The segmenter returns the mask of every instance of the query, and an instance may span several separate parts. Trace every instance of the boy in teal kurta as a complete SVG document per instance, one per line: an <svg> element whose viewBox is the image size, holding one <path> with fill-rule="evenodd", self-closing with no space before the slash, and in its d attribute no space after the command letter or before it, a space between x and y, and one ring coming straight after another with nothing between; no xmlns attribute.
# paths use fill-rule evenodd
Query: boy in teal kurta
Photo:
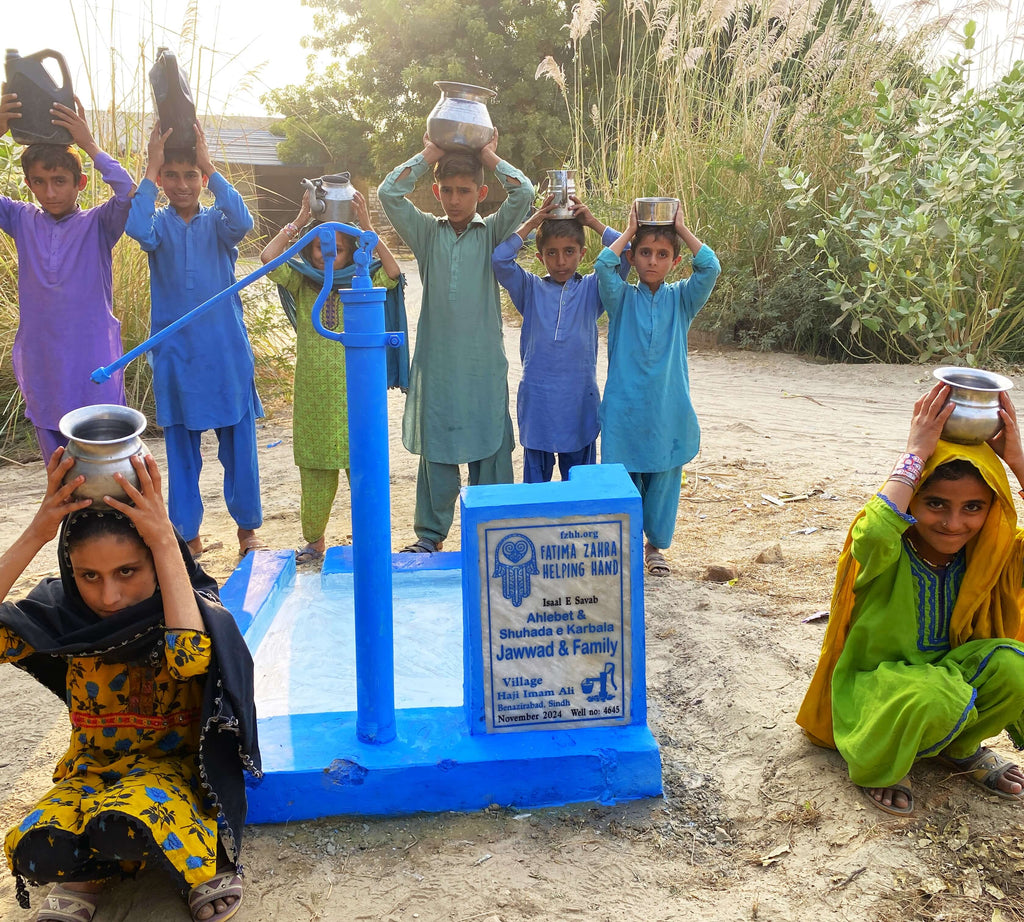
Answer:
<svg viewBox="0 0 1024 922"><path fill-rule="evenodd" d="M840 558L829 623L819 665L797 720L816 743L837 748L847 761L852 782L862 787L872 805L890 814L909 815L914 808L908 773L917 759L930 758L1003 798L1024 800L1024 775L1019 767L980 744L1007 729L1018 738L1024 703L1024 635L1021 616L1024 534L1018 530L1012 494L1000 456L1020 482L1024 482L1024 458L1015 411L1004 393L1002 403L1003 430L987 444L966 447L938 439L954 404L944 404L950 388L939 383L916 403L908 444L889 479L855 519Z"/></svg>
<svg viewBox="0 0 1024 922"><path fill-rule="evenodd" d="M673 225L638 225L634 206L624 233L598 256L595 265L601 299L609 318L607 379L600 409L602 463L621 463L627 468L643 500L646 572L653 576L668 576L669 566L661 551L669 546L674 533L680 493L682 466L697 454L700 429L689 395L687 335L690 322L706 301L721 270L715 253L690 233L679 207ZM690 278L669 284L664 281L670 269L680 261L680 237L693 254L693 272ZM640 278L636 285L628 285L618 274L620 257L631 241L632 247L627 256Z"/></svg>
<svg viewBox="0 0 1024 922"><path fill-rule="evenodd" d="M514 443L508 407L507 362L503 346L499 291L490 260L494 247L524 221L535 192L526 176L496 156L497 133L479 153L446 153L424 137L424 151L394 169L378 188L382 209L417 259L423 291L403 427L403 442L408 451L420 455L414 526L417 540L402 550L429 553L439 549L450 528L461 483L459 464L469 464L469 484L512 483L511 453ZM435 165L433 190L446 214L440 218L420 211L406 197L431 165ZM487 195L482 166L495 172L509 196L496 213L483 219L475 210Z"/></svg>

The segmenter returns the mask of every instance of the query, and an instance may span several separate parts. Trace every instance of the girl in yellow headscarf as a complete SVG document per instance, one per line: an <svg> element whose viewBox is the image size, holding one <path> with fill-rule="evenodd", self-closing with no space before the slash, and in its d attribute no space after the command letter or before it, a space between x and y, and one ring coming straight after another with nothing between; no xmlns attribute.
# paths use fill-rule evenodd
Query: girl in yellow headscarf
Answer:
<svg viewBox="0 0 1024 922"><path fill-rule="evenodd" d="M916 760L931 757L1001 797L1024 801L1024 771L980 745L1006 728L1021 749L1024 708L1024 531L1019 531L1005 464L1024 486L1024 452L1015 411L1005 392L1001 396L1003 429L985 445L969 446L940 441L943 426L953 410L947 385L937 384L916 402L906 449L886 483L854 519L839 561L828 627L817 669L796 720L815 743L838 749L848 763L850 778L880 810L904 816L913 812L913 797L907 775Z"/></svg>

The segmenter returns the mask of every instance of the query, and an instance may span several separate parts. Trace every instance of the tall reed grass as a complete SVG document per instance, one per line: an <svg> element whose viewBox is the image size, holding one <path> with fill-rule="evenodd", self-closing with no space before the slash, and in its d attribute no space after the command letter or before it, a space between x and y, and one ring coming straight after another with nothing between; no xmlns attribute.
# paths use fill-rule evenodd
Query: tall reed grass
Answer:
<svg viewBox="0 0 1024 922"><path fill-rule="evenodd" d="M116 3L107 8L108 18L103 19L98 4L68 2L78 38L78 52L88 75L110 72L110 86L100 87L91 78L74 89L90 114L90 129L100 148L116 157L137 180L144 174L148 136L153 116L148 74L160 45L175 46L179 62L189 74L200 120L209 125L224 113L211 111L211 79L215 69L226 55L199 37L200 3L190 2L180 28L171 31L150 21L149 34L132 47L116 47L111 38L118 33ZM18 323L17 260L14 241L0 232L0 456L17 460L39 456L33 430L23 414L23 403L11 370L10 355ZM290 395L291 339L284 316L264 288L245 298L246 318L257 359L257 384L271 404ZM122 341L125 352L149 336L150 295L147 257L135 242L123 236L113 252L113 309L122 326ZM150 368L144 359L136 359L125 371L126 396L129 404L155 419ZM23 183L19 160L20 150L8 135L0 139L0 193L17 198L31 199ZM83 209L102 202L110 196L97 171L86 161L89 184L78 200ZM228 175L235 182L241 177Z"/></svg>
<svg viewBox="0 0 1024 922"><path fill-rule="evenodd" d="M722 335L752 331L751 340L767 346L806 347L826 352L834 313L821 302L823 286L775 251L780 236L801 234L778 174L782 166L813 173L824 194L845 182L859 164L844 127L859 118L869 120L875 84L884 79L899 99L913 94L925 76L924 64L936 54L958 13L929 20L930 5L907 6L893 21L882 20L867 0L612 0L604 7L595 0L579 0L567 25L567 60L545 59L536 70L538 80L550 79L564 99L573 134L570 164L585 174L585 183L609 224L623 223L631 199L652 194L678 196L693 231L717 251L725 270L702 322L716 326Z"/></svg>

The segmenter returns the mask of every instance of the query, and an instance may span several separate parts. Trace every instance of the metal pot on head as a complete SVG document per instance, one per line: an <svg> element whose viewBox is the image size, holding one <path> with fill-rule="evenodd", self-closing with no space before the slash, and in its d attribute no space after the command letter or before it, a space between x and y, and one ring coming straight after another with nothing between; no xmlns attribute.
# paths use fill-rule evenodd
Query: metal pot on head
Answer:
<svg viewBox="0 0 1024 922"><path fill-rule="evenodd" d="M635 200L637 223L643 225L674 225L675 217L680 203L678 199L669 197L644 197Z"/></svg>
<svg viewBox="0 0 1024 922"><path fill-rule="evenodd" d="M554 219L563 219L572 218L574 214L570 207L569 195L576 195L576 170L566 169L546 170L546 178L540 185L542 198L553 194L553 207L549 216Z"/></svg>
<svg viewBox="0 0 1024 922"><path fill-rule="evenodd" d="M950 366L944 366L934 370L933 376L951 388L947 401L955 404L955 409L944 425L941 436L945 440L962 444L976 445L985 442L999 432L1003 424L999 413L1001 392L1013 388L1013 382L1003 375L979 369Z"/></svg>
<svg viewBox="0 0 1024 922"><path fill-rule="evenodd" d="M437 81L433 84L441 90L442 96L427 117L427 136L432 143L447 151L481 150L490 140L495 132L486 104L497 95L495 90L472 85L446 81Z"/></svg>
<svg viewBox="0 0 1024 922"><path fill-rule="evenodd" d="M349 172L326 175L313 180L302 179L300 185L309 192L309 203L312 217L318 222L337 222L351 225L355 223L355 208L354 203L355 189L350 181L351 177Z"/></svg>
<svg viewBox="0 0 1024 922"><path fill-rule="evenodd" d="M124 502L130 502L121 485L113 476L119 472L135 487L139 487L139 479L130 459L134 456L144 458L149 452L140 437L147 424L145 416L135 409L118 405L101 404L82 407L65 414L59 421L59 431L69 440L65 453L75 458L75 463L64 478L65 484L83 474L86 479L73 493L75 499L92 499L91 508L109 509L104 500L105 495Z"/></svg>

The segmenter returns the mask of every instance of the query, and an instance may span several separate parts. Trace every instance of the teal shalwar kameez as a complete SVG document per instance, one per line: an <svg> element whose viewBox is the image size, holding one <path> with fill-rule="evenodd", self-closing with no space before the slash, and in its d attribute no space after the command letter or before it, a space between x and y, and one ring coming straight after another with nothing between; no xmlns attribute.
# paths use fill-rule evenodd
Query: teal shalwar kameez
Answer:
<svg viewBox="0 0 1024 922"><path fill-rule="evenodd" d="M436 543L448 535L460 486L459 464L468 464L470 484L509 483L513 480L511 457L514 441L508 408L507 361L504 349L498 284L491 267L493 249L525 220L534 196L533 186L523 173L501 160L494 169L508 196L496 213L485 218L475 215L463 233L457 235L446 218L423 213L405 197L431 166L419 154L392 170L378 189L382 209L417 259L423 291L403 424L403 443L410 452L420 455L414 528L417 536Z"/></svg>
<svg viewBox="0 0 1024 922"><path fill-rule="evenodd" d="M644 531L654 548L668 548L674 534L683 465L696 455L700 442L700 427L690 398L687 352L688 327L709 296L722 267L713 251L705 245L694 256L691 278L661 285L653 294L646 284L630 285L619 276L620 259L607 247L598 255L595 265L601 299L609 318L608 339L608 373L600 413L602 463L621 463L631 475L643 499Z"/></svg>

